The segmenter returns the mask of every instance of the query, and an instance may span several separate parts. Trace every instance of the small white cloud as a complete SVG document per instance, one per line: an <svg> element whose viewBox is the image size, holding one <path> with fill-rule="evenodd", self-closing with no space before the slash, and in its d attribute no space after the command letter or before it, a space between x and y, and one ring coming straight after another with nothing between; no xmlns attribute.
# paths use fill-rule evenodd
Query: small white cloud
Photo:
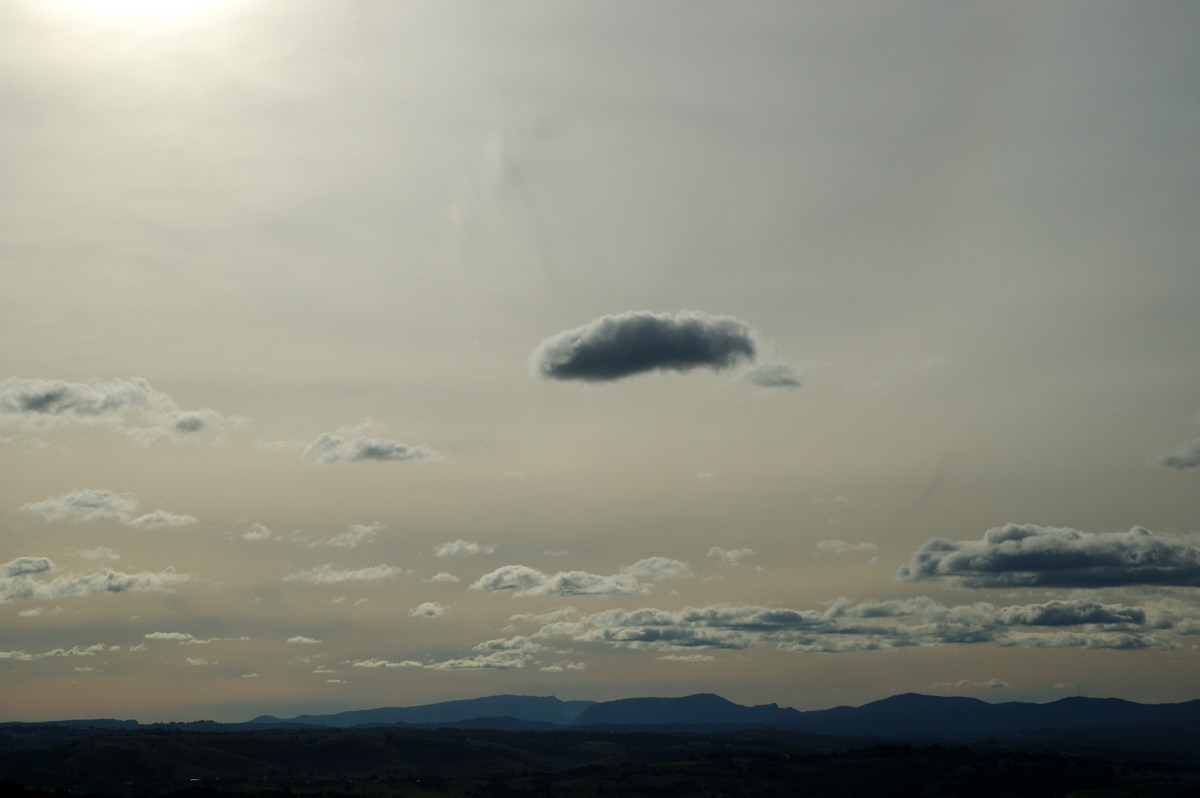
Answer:
<svg viewBox="0 0 1200 798"><path fill-rule="evenodd" d="M190 515L172 513L162 510L157 510L151 513L146 514L129 521L130 525L143 528L176 527L198 523L198 519Z"/></svg>
<svg viewBox="0 0 1200 798"><path fill-rule="evenodd" d="M879 547L875 544L867 542L853 544L842 540L823 540L816 543L816 548L819 553L826 554L842 554L852 552L858 552L877 551Z"/></svg>
<svg viewBox="0 0 1200 798"><path fill-rule="evenodd" d="M424 667L423 663L412 660L397 662L376 658L354 661L350 663L352 667L366 668L370 669L381 668L389 669L404 668L419 668Z"/></svg>
<svg viewBox="0 0 1200 798"><path fill-rule="evenodd" d="M245 417L223 415L212 409L184 410L168 395L154 388L143 378L115 379L92 383L10 377L0 382L0 428L45 431L75 428L103 427L129 435L145 446L159 441L205 440L220 442L221 437L201 434L235 429L249 422Z"/></svg>
<svg viewBox="0 0 1200 798"><path fill-rule="evenodd" d="M203 658L186 658L187 665L197 667L204 666L217 663Z"/></svg>
<svg viewBox="0 0 1200 798"><path fill-rule="evenodd" d="M379 565L355 569L335 570L329 562L316 568L301 571L284 576L282 581L296 581L319 585L325 585L359 581L376 581L402 574L402 568L385 565Z"/></svg>
<svg viewBox="0 0 1200 798"><path fill-rule="evenodd" d="M459 539L454 541L444 543L437 548L434 555L438 557L462 556L486 553L493 553L496 548L495 544L485 544Z"/></svg>
<svg viewBox="0 0 1200 798"><path fill-rule="evenodd" d="M313 464L330 464L346 462L423 460L436 459L439 455L429 448L422 446L413 446L386 438L376 438L358 437L347 439L337 435L323 433L306 448L303 455L305 460Z"/></svg>
<svg viewBox="0 0 1200 798"><path fill-rule="evenodd" d="M425 602L412 609L409 614L414 617L423 618L438 618L442 616L445 610L444 606L437 602Z"/></svg>
<svg viewBox="0 0 1200 798"><path fill-rule="evenodd" d="M361 544L369 542L385 527L379 523L375 523L368 525L354 524L344 531L339 533L328 539L315 542L309 545L320 545L343 548L355 548Z"/></svg>
<svg viewBox="0 0 1200 798"><path fill-rule="evenodd" d="M736 566L740 564L742 560L756 555L754 550L747 548L729 550L716 546L712 546L708 551L707 556L715 558L724 564L730 566Z"/></svg>
<svg viewBox="0 0 1200 798"><path fill-rule="evenodd" d="M317 644L321 642L320 640L301 635L297 635L287 639L287 644L293 644L308 645Z"/></svg>
<svg viewBox="0 0 1200 798"><path fill-rule="evenodd" d="M773 363L765 363L749 368L742 376L743 380L759 387L792 389L801 388L804 384L804 375L800 370L788 364L777 362Z"/></svg>
<svg viewBox="0 0 1200 798"><path fill-rule="evenodd" d="M446 572L439 572L432 577L422 581L434 583L440 582L453 583L457 583L461 580L453 575Z"/></svg>
<svg viewBox="0 0 1200 798"><path fill-rule="evenodd" d="M60 496L51 497L38 502L22 505L19 509L39 513L48 521L70 520L75 522L92 521L105 521L128 522L137 508L138 501L129 493L117 494L110 490L90 489L81 489L68 492Z"/></svg>
<svg viewBox="0 0 1200 798"><path fill-rule="evenodd" d="M39 607L18 611L18 617L40 617L40 616L57 614L63 612L62 607L57 606L52 608Z"/></svg>
<svg viewBox="0 0 1200 798"><path fill-rule="evenodd" d="M248 541L259 541L272 539L273 534L269 528L259 523L253 523L250 528L241 533L241 539Z"/></svg>
<svg viewBox="0 0 1200 798"><path fill-rule="evenodd" d="M80 551L79 555L87 559L98 562L108 562L120 559L120 555L108 547L100 546L93 549Z"/></svg>
<svg viewBox="0 0 1200 798"><path fill-rule="evenodd" d="M241 675L241 678L246 679L259 678L259 673L246 673Z"/></svg>

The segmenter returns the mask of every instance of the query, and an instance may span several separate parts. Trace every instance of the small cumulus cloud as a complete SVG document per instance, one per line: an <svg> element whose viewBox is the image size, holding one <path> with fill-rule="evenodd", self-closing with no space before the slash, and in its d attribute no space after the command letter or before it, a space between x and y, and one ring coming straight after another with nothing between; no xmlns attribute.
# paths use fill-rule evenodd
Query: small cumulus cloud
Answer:
<svg viewBox="0 0 1200 798"><path fill-rule="evenodd" d="M144 634L143 638L149 640L174 642L183 645L201 645L213 643L216 638L197 638L193 635L189 633L179 632L154 632Z"/></svg>
<svg viewBox="0 0 1200 798"><path fill-rule="evenodd" d="M1174 586L1200 586L1200 549L1185 540L1160 536L1140 527L1117 533L1085 533L1074 529L1011 524L986 531L981 539L958 541L936 538L923 542L896 574L897 581L944 581L972 588L1003 587L1071 587L1086 588L1143 585Z"/></svg>
<svg viewBox="0 0 1200 798"><path fill-rule="evenodd" d="M650 591L651 585L640 580L648 579L654 582L691 576L691 571L685 562L662 557L651 557L639 561L612 575L599 575L581 571L564 571L548 574L528 566L516 564L503 566L482 576L470 586L471 590L490 592L512 590L515 596L629 595L639 595Z"/></svg>
<svg viewBox="0 0 1200 798"><path fill-rule="evenodd" d="M373 669L382 668L386 669L409 668L421 668L425 665L418 661L408 660L399 662L376 658L367 659L349 662L352 667Z"/></svg>
<svg viewBox="0 0 1200 798"><path fill-rule="evenodd" d="M320 640L301 635L298 635L290 637L285 641L289 644L304 645L312 645L320 643Z"/></svg>
<svg viewBox="0 0 1200 798"><path fill-rule="evenodd" d="M961 690L975 688L982 688L991 690L1008 689L1012 686L1003 680L993 678L982 682L972 681L968 679L963 679L953 682L940 682L932 685L933 689L952 690Z"/></svg>
<svg viewBox="0 0 1200 798"><path fill-rule="evenodd" d="M546 651L546 647L525 636L518 636L513 638L488 640L473 647L472 651L480 652L474 656L447 660L431 664L425 667L438 670L499 670L520 669L537 660L535 654Z"/></svg>
<svg viewBox="0 0 1200 798"><path fill-rule="evenodd" d="M443 543L435 550L435 556L440 558L445 557L471 555L495 552L496 544L485 544L459 539L454 541Z"/></svg>
<svg viewBox="0 0 1200 798"><path fill-rule="evenodd" d="M249 420L239 416L227 416L209 408L184 410L167 394L152 387L148 381L140 377L120 378L88 383L49 379L10 377L0 382L0 428L42 431L57 430L75 427L106 427L129 435L145 445L164 440L197 440L206 432L224 432L244 425Z"/></svg>
<svg viewBox="0 0 1200 798"><path fill-rule="evenodd" d="M682 311L676 314L634 311L601 317L584 326L557 333L541 342L531 357L531 369L537 377L559 380L609 381L637 374L655 371L686 372L696 368L722 370L753 360L757 352L756 333L745 323L731 317L715 316L693 311Z"/></svg>
<svg viewBox="0 0 1200 798"><path fill-rule="evenodd" d="M23 505L19 509L41 514L46 521L70 520L75 522L98 521L128 522L133 516L138 506L137 500L130 493L118 494L110 490L80 489L62 495Z"/></svg>
<svg viewBox="0 0 1200 798"><path fill-rule="evenodd" d="M433 576L422 581L433 583L443 582L448 583L457 583L461 580L458 577L446 572L439 572Z"/></svg>
<svg viewBox="0 0 1200 798"><path fill-rule="evenodd" d="M69 574L57 576L52 579L40 579L34 577L54 571L55 565L46 557L21 557L0 565L0 602L15 600L52 600L65 597L144 591L166 591L192 578L190 574L177 573L172 569L156 572L127 573L109 570L83 574Z"/></svg>
<svg viewBox="0 0 1200 798"><path fill-rule="evenodd" d="M63 611L62 607L56 606L52 608L38 607L17 611L18 617L38 617L57 614Z"/></svg>
<svg viewBox="0 0 1200 798"><path fill-rule="evenodd" d="M246 673L242 674L240 678L247 679L259 678L259 674L254 672Z"/></svg>
<svg viewBox="0 0 1200 798"><path fill-rule="evenodd" d="M402 573L402 568L385 565L372 566L356 569L334 569L331 563L327 563L315 568L296 572L284 576L282 581L288 582L295 581L318 585L338 584L347 582L368 581L375 581L395 576Z"/></svg>
<svg viewBox="0 0 1200 798"><path fill-rule="evenodd" d="M444 613L445 609L443 605L437 602L425 602L410 610L409 615L414 617L431 619L441 617Z"/></svg>
<svg viewBox="0 0 1200 798"><path fill-rule="evenodd" d="M747 548L733 549L726 549L716 546L712 546L707 553L708 557L715 558L723 564L729 566L736 566L740 564L742 560L755 556L756 552L752 549Z"/></svg>
<svg viewBox="0 0 1200 798"><path fill-rule="evenodd" d="M804 376L796 367L783 363L766 363L751 367L742 376L743 380L754 385L765 388L781 388L794 389L804 386Z"/></svg>
<svg viewBox="0 0 1200 798"><path fill-rule="evenodd" d="M120 559L120 555L108 547L100 546L93 549L80 551L78 556L97 562L110 562Z"/></svg>
<svg viewBox="0 0 1200 798"><path fill-rule="evenodd" d="M1185 470L1200 467L1200 439L1180 444L1173 450L1153 457L1154 462L1167 468L1175 470Z"/></svg>
<svg viewBox="0 0 1200 798"><path fill-rule="evenodd" d="M375 538L380 531L387 527L379 523L374 523L369 525L353 524L348 529L327 539L313 542L309 545L316 545L343 548L355 548L361 544L369 542Z"/></svg>
<svg viewBox="0 0 1200 798"><path fill-rule="evenodd" d="M713 662L717 659L712 655L698 654L686 654L682 655L669 654L658 657L658 659L666 661L683 662Z"/></svg>
<svg viewBox="0 0 1200 798"><path fill-rule="evenodd" d="M336 434L324 433L306 447L303 456L306 461L313 464L351 463L372 461L376 462L437 459L437 453L425 446L411 446L388 438L360 436L348 439Z"/></svg>
<svg viewBox="0 0 1200 798"><path fill-rule="evenodd" d="M119 494L107 489L80 489L36 502L23 505L18 509L40 513L44 519L51 522L65 520L76 522L97 521L117 522L143 528L173 527L198 523L197 519L189 515L172 513L161 509L144 515L137 516L138 501L132 494L126 493Z"/></svg>
<svg viewBox="0 0 1200 798"><path fill-rule="evenodd" d="M843 554L853 552L872 552L878 550L878 545L869 542L855 543L851 543L841 540L821 540L816 545L816 549L819 553L826 554Z"/></svg>
<svg viewBox="0 0 1200 798"><path fill-rule="evenodd" d="M161 510L157 510L133 519L128 522L132 526L144 528L176 527L198 523L198 519L190 515L173 513Z"/></svg>
<svg viewBox="0 0 1200 798"><path fill-rule="evenodd" d="M69 649L59 648L32 654L21 651L0 651L0 660L31 661L46 659L84 657L90 657L109 652L120 651L122 646L109 646L102 643L98 643L90 646L74 646Z"/></svg>
<svg viewBox="0 0 1200 798"><path fill-rule="evenodd" d="M268 527L260 523L253 523L249 528L242 532L240 536L243 540L250 541L261 541L275 539L277 538Z"/></svg>

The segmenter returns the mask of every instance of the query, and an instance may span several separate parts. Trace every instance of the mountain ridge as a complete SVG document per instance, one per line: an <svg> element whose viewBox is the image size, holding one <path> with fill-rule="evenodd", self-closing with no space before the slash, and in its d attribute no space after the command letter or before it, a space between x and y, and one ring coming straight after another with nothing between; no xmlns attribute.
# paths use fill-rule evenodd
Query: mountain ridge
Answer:
<svg viewBox="0 0 1200 798"><path fill-rule="evenodd" d="M777 728L798 732L844 736L915 737L953 740L1060 730L1200 723L1200 699L1179 703L1145 704L1122 699L1070 697L1047 703L1017 702L992 703L966 696L934 696L915 693L899 694L858 706L839 706L821 710L802 711L773 704L744 706L712 693L699 693L685 696L626 698L607 701L562 701L556 697L504 695L415 706L357 710L321 715L302 715L286 719L260 715L243 727L289 726L349 728L394 725L451 726L459 728L560 729L614 728L654 730L684 729Z"/></svg>

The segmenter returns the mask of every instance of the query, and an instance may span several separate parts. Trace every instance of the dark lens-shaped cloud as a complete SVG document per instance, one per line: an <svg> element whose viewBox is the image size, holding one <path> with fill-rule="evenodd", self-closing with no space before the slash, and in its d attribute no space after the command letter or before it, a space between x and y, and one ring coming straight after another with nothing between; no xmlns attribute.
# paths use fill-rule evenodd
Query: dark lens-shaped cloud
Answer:
<svg viewBox="0 0 1200 798"><path fill-rule="evenodd" d="M689 311L671 314L640 311L604 316L585 326L561 332L543 341L534 352L531 361L532 372L544 378L562 380L608 381L655 370L686 372L696 368L725 369L753 360L757 352L754 329L736 319Z"/></svg>
<svg viewBox="0 0 1200 798"><path fill-rule="evenodd" d="M1073 529L1010 524L987 531L980 540L954 541L938 538L924 542L897 573L898 581L949 581L968 587L1102 587L1134 585L1200 586L1200 549L1182 540L1160 537L1141 527L1118 533L1085 533Z"/></svg>

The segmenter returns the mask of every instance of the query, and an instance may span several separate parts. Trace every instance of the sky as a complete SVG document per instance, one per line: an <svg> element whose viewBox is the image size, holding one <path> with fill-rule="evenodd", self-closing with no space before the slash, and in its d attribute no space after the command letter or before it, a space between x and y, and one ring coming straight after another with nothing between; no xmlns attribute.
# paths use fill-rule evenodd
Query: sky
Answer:
<svg viewBox="0 0 1200 798"><path fill-rule="evenodd" d="M241 720L512 694L595 700L714 692L739 703L818 709L910 692L1038 703L1081 694L1159 703L1200 698L1200 149L1200 5L1188 2L644 2L296 0L0 0L0 719Z"/></svg>

